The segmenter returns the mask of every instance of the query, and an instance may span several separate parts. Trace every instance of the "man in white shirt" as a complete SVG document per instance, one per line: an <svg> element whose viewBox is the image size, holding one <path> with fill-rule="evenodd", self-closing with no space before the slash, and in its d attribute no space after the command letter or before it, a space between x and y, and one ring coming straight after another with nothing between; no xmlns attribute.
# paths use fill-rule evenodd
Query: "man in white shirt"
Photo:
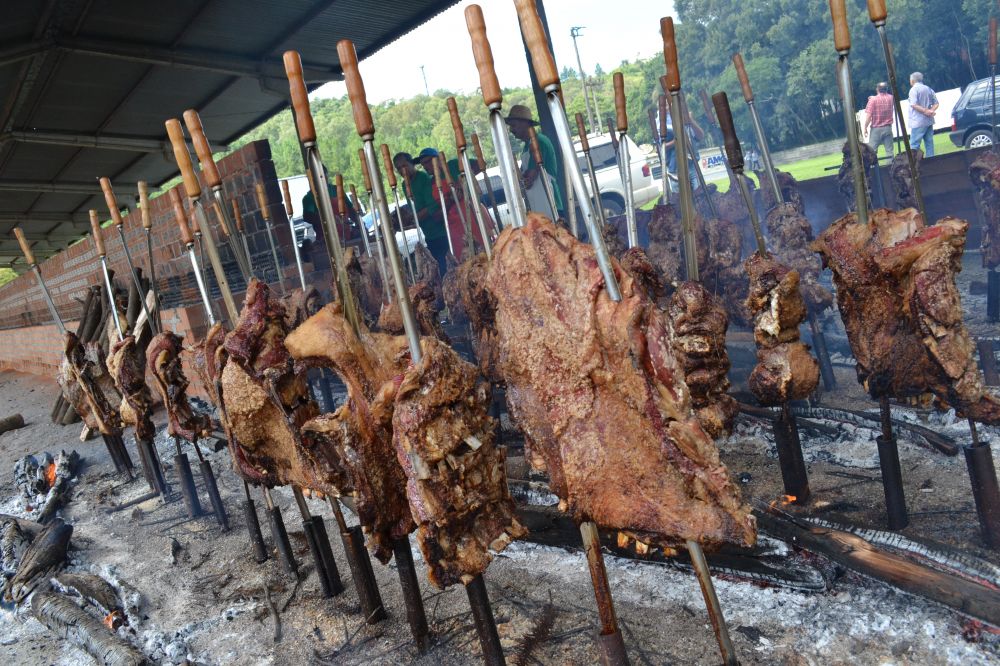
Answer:
<svg viewBox="0 0 1000 666"><path fill-rule="evenodd" d="M923 83L923 75L919 72L915 72L910 75L909 110L910 141L911 149L916 150L920 148L921 140L925 144L924 155L930 157L934 155L933 130L935 113L939 106L938 100L933 90Z"/></svg>

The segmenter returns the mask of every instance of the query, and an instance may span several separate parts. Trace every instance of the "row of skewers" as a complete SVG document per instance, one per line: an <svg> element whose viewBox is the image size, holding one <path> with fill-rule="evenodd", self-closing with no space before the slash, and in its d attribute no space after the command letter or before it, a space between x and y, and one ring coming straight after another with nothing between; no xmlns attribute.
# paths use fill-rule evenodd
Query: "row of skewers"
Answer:
<svg viewBox="0 0 1000 666"><path fill-rule="evenodd" d="M308 304L308 286L299 261L300 295L279 300L253 273L251 258L223 204L221 182L196 111L184 114L211 196L204 196L177 119L166 122L186 194L223 299L228 334L213 312L180 193L170 192L212 329L192 354L219 414L238 475L262 487L276 547L290 572L296 568L280 514L267 488L291 484L325 593L343 590L322 521L310 513L303 489L329 497L368 622L385 616L364 543L383 563L396 556L412 634L419 649L426 649L428 633L407 536L413 529L434 583L466 585L486 663L504 663L482 576L494 553L522 534L506 486L502 448L496 445L481 374L505 385L509 412L525 434L530 462L549 475L551 488L580 525L601 620L599 643L604 663L628 663L596 535L599 525L666 548L685 546L693 558L725 663L736 660L700 544L753 543L756 527L709 438L711 405L724 403L725 311L699 283L699 224L690 176L681 81L671 19L663 19L665 94L677 141L683 281L677 285L666 312L656 306L666 288L639 246L636 211L626 211L627 249L618 257L608 249L602 217L579 167L560 93L560 81L533 0L516 0L521 29L549 107L589 244L541 216L527 214L501 112L503 99L479 6L465 11L512 221L501 233L476 204L462 221L469 250L453 268L481 367L477 371L423 326L420 272L400 258L374 139L375 132L352 43L338 43L366 169L366 188L379 225L365 251L380 279L382 304L398 311L400 335L373 333L366 327L341 239L347 207L330 199L297 53L284 55L296 124L332 264L337 302L318 309ZM810 494L789 402L813 393L822 369L799 338L798 326L810 317L809 281L819 273L804 244L812 239L808 222L787 198L765 148L765 167L774 206L768 213L769 229L786 222L787 255L769 251L744 178L742 157L725 94L712 99L734 179L753 227L758 250L745 262L759 358L749 385L762 402L783 407L775 434L786 488ZM161 330L146 352L169 415L171 434L195 441L212 427L187 407L180 341ZM308 366L333 370L348 387L348 401L332 414L320 414L304 376ZM248 291L241 311L236 307L206 211L220 219ZM846 108L851 108L844 2L831 0ZM989 403L974 387L931 386L961 408ZM457 147L469 193L476 191L460 120L452 108ZM258 562L267 556L247 484L246 517ZM890 429L879 443L885 481L895 446ZM869 225L865 202L859 199L856 213L833 226ZM869 389L888 414L888 398L896 387L870 382ZM340 501L352 504L362 527L347 528ZM842 316L855 322L842 297L858 286L838 282ZM396 187L384 143L380 151L398 205ZM860 364L877 355L860 353L849 325L848 332ZM739 65L746 100L753 110L750 83ZM109 186L104 189L115 225L117 206ZM622 103L617 124L621 139L628 130ZM105 271L103 240L97 225L94 238ZM914 215L907 215L907 234L923 228ZM822 253L835 239L827 232L815 244ZM121 382L123 395L139 395L143 388ZM134 343L120 330L123 359ZM839 280L836 252L823 252ZM946 225L950 238L965 237L961 226ZM759 145L766 146L759 118L753 112ZM483 254L475 254L474 218ZM988 404L976 413L991 420Z"/></svg>

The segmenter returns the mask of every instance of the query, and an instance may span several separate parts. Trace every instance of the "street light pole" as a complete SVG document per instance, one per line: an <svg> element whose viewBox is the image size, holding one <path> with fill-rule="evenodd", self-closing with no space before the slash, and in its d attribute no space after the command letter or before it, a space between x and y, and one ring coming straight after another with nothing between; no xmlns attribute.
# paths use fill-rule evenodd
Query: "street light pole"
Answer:
<svg viewBox="0 0 1000 666"><path fill-rule="evenodd" d="M576 57L578 64L578 68L585 105L589 123L590 131L595 132L599 131L595 124L595 120L590 102L587 82L587 78L582 66L582 62L577 42L577 37L581 36L584 26L571 27L571 36L573 40Z"/></svg>

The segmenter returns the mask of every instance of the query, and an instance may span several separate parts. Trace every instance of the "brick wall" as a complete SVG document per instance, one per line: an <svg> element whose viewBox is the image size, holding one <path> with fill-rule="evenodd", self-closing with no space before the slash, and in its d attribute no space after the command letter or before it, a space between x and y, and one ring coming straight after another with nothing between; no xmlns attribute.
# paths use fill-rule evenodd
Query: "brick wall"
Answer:
<svg viewBox="0 0 1000 666"><path fill-rule="evenodd" d="M287 286L297 286L298 280L291 235L267 141L256 141L218 161L226 202L235 197L240 207L255 274L273 285L277 281L263 217L257 201L255 187L259 181L264 184L279 256ZM53 376L61 358L61 342L33 272L27 272L0 288L0 369L12 369ZM163 321L166 328L186 337L189 342L200 339L208 327L187 250L182 244L168 194L165 190L149 202L152 220L151 241L157 286L163 306ZM61 317L67 323L80 317L85 290L91 285L103 283L93 241L88 237L47 260L39 266ZM136 213L126 216L123 227L133 262L148 276L148 258L145 232ZM238 304L245 286L215 214L208 214L230 284ZM116 280L124 287L129 279L125 256L117 231L112 227L103 229L109 267L116 271ZM221 298L210 267L206 266L209 290L217 305L216 312L223 312ZM316 275L311 264L305 264L306 275ZM117 192L123 202L127 193ZM211 192L202 181L204 193ZM185 201L190 216L190 205Z"/></svg>

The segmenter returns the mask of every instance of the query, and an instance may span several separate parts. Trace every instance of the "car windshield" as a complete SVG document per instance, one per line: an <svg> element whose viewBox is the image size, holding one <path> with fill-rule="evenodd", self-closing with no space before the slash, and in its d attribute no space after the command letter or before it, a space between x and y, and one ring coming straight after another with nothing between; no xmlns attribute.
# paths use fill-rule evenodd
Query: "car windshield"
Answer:
<svg viewBox="0 0 1000 666"><path fill-rule="evenodd" d="M590 153L596 172L609 167L616 166L617 162L613 146L611 143L604 144L592 147ZM588 172L586 156L578 156L580 167L584 173Z"/></svg>

